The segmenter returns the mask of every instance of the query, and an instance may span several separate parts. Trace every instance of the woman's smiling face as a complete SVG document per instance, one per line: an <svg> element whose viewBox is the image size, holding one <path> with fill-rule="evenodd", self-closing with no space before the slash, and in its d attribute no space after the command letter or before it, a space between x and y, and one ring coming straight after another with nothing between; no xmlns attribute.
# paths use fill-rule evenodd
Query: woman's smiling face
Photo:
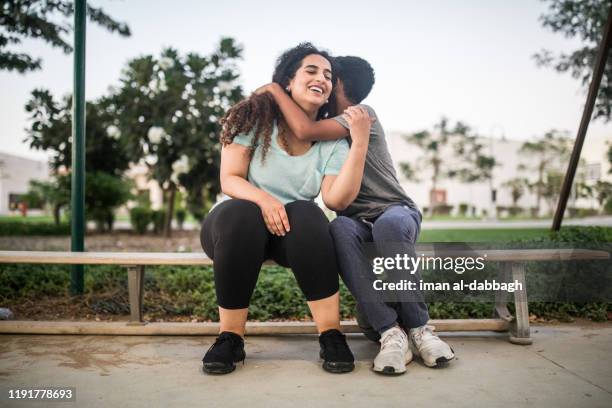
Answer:
<svg viewBox="0 0 612 408"><path fill-rule="evenodd" d="M328 99L332 91L332 74L330 62L322 56L317 54L310 54L303 59L300 66L291 80L288 85L292 98L307 112L316 112Z"/></svg>

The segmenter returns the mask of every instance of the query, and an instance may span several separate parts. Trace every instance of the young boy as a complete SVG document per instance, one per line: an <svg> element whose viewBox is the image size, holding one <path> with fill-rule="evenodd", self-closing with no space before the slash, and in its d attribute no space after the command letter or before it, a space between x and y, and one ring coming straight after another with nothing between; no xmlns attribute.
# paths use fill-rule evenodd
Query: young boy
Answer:
<svg viewBox="0 0 612 408"><path fill-rule="evenodd" d="M413 200L409 198L399 184L388 149L383 128L373 109L366 105L362 105L368 112L372 121L363 178L359 193L355 201L344 210L338 212L338 216L329 226L335 243L338 261L343 280L356 299L360 313L380 335L381 349L374 361L373 367L375 371L385 374L403 374L414 353L422 358L428 367L443 366L455 357L452 349L435 334L427 323L429 319L427 307L418 293L408 300L404 296L400 302L387 293L373 290L373 282L377 278L363 252L363 243L372 243L381 252L392 257L399 252L414 256L414 245L418 237L422 216ZM270 92L277 102L289 127L298 138L305 140L331 140L349 136L349 126L343 114L326 120L313 121L295 104L287 93L278 84L272 83L258 89L257 93ZM374 71L368 62L358 57L348 56L335 58L338 81L335 92L337 112L344 112L351 106L359 104L369 93L374 83ZM419 277L418 273L408 278L414 279Z"/></svg>

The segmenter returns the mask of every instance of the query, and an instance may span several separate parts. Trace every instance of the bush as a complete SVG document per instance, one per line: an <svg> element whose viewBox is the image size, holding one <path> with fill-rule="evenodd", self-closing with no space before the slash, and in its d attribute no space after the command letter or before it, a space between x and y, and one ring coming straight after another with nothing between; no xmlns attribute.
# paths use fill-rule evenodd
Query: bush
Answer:
<svg viewBox="0 0 612 408"><path fill-rule="evenodd" d="M182 229L186 218L187 213L185 209L181 208L178 208L175 212L176 219L180 229Z"/></svg>
<svg viewBox="0 0 612 408"><path fill-rule="evenodd" d="M70 235L70 225L67 223L60 223L59 225L49 222L31 222L16 220L0 220L0 236L35 236L39 235L43 236L58 235Z"/></svg>
<svg viewBox="0 0 612 408"><path fill-rule="evenodd" d="M531 294L531 299L539 299L530 303L530 313L543 317L570 321L575 317L583 317L595 320L606 320L612 309L612 304L609 297L612 286L612 278L609 273L610 260L591 260L589 261L555 262L536 262L527 264L527 292ZM552 232L549 237L519 241L519 248L574 248L610 251L612 239L612 229L600 227L566 227L557 232Z"/></svg>
<svg viewBox="0 0 612 408"><path fill-rule="evenodd" d="M131 198L130 187L132 183L114 175L98 171L99 172L86 172L86 179L85 200L86 208L86 212L89 218L95 221L99 230L103 231L105 229L112 230L112 225L114 221L114 210L125 203Z"/></svg>
<svg viewBox="0 0 612 408"><path fill-rule="evenodd" d="M148 227L152 220L152 212L149 208L143 207L135 207L130 210L130 222L134 230L139 234L143 234L147 231Z"/></svg>
<svg viewBox="0 0 612 408"><path fill-rule="evenodd" d="M566 211L566 215L570 218L575 218L578 214L579 208L577 207L567 207Z"/></svg>
<svg viewBox="0 0 612 408"><path fill-rule="evenodd" d="M611 198L609 199L608 199L604 206L604 213L607 215L612 215L612 198Z"/></svg>
<svg viewBox="0 0 612 408"><path fill-rule="evenodd" d="M460 203L458 207L458 209L459 215L464 216L466 216L468 211L469 205L466 203Z"/></svg>
<svg viewBox="0 0 612 408"><path fill-rule="evenodd" d="M30 209L43 209L45 202L45 200L38 191L34 191L30 190L25 194L21 196L21 200L26 203L27 207Z"/></svg>
<svg viewBox="0 0 612 408"><path fill-rule="evenodd" d="M152 211L152 215L153 229L156 234L163 232L164 228L165 221L166 215L166 211L163 207L162 209Z"/></svg>
<svg viewBox="0 0 612 408"><path fill-rule="evenodd" d="M88 218L96 222L96 227L99 232L112 231L113 226L115 218L114 214L112 209L102 208L95 208L87 213Z"/></svg>
<svg viewBox="0 0 612 408"><path fill-rule="evenodd" d="M508 207L500 205L497 205L496 208L496 213L499 217L503 217L507 216Z"/></svg>
<svg viewBox="0 0 612 408"><path fill-rule="evenodd" d="M451 212L454 206L452 205L448 205L443 204L439 205L436 205L433 209L433 214L436 215L449 215Z"/></svg>
<svg viewBox="0 0 612 408"><path fill-rule="evenodd" d="M218 320L218 309L214 285L214 275L211 267L160 267L148 267L145 277L144 311L151 317L182 316L196 316L206 320ZM276 266L266 266L262 270L250 304L249 319L258 320L304 318L310 316L306 301L298 286L294 276L290 270ZM0 270L0 303L9 306L17 300L34 301L44 296L69 297L70 267L63 265L20 265L8 264ZM129 314L127 291L127 274L125 268L114 265L96 265L87 267L85 278L85 296L87 306L95 313L101 312L122 315ZM340 287L341 300L341 318L349 318L353 316L355 301L341 282Z"/></svg>
<svg viewBox="0 0 612 408"><path fill-rule="evenodd" d="M513 217L519 215L523 213L523 208L519 206L511 206L507 208L508 210L509 215Z"/></svg>
<svg viewBox="0 0 612 408"><path fill-rule="evenodd" d="M588 208L579 208L577 214L578 217L587 217L594 216L598 215L598 211L596 209Z"/></svg>

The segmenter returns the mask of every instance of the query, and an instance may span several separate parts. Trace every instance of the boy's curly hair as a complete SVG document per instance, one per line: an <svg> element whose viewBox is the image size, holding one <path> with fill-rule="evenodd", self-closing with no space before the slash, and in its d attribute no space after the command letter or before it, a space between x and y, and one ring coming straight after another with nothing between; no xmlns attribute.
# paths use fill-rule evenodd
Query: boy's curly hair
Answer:
<svg viewBox="0 0 612 408"><path fill-rule="evenodd" d="M342 83L344 92L348 100L354 104L359 104L368 96L375 82L375 74L373 69L369 62L362 58L354 56L341 56L335 58L337 74Z"/></svg>
<svg viewBox="0 0 612 408"><path fill-rule="evenodd" d="M254 133L250 149L251 156L253 155L258 144L262 144L262 163L264 162L266 154L269 150L274 123L278 123L279 137L285 145L284 133L287 127L282 124L282 114L272 95L266 93L258 95L253 94L230 108L220 121L222 128L219 141L225 146L232 143L236 135ZM308 55L317 54L327 59L332 67L332 85L335 86L337 79L335 72L333 58L325 51L320 50L310 43L302 43L297 46L286 51L277 59L272 81L277 83L285 89L301 65L303 59ZM334 115L335 101L333 89L329 101L319 109L316 120Z"/></svg>

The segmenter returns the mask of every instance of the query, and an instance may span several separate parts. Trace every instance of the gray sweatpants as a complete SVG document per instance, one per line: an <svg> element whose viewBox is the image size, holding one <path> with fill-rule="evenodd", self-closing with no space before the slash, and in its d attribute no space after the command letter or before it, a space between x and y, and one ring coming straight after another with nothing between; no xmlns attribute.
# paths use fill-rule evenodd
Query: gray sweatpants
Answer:
<svg viewBox="0 0 612 408"><path fill-rule="evenodd" d="M338 217L330 223L330 231L334 240L339 267L343 281L356 299L360 311L375 330L381 333L397 323L406 330L426 324L429 319L427 306L419 293L395 295L373 289L373 282L380 277L372 271L372 266L365 253L363 245L375 245L379 256L394 257L399 252L415 256L414 246L420 232L421 214L416 210L404 205L399 204L389 207L372 223L343 216ZM415 275L406 274L402 276L417 282L421 279L418 271Z"/></svg>

